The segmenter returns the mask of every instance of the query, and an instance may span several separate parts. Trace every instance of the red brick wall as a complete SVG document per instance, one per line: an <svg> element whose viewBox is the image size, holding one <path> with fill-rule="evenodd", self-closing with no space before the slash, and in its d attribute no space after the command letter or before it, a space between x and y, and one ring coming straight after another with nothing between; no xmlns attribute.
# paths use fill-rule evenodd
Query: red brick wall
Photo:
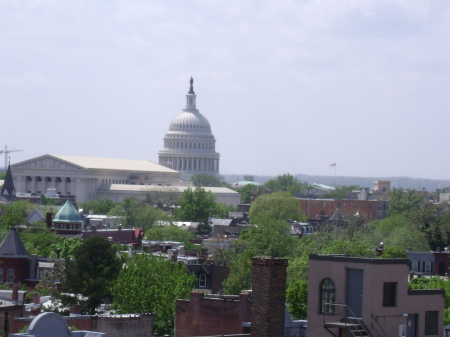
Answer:
<svg viewBox="0 0 450 337"><path fill-rule="evenodd" d="M177 300L175 316L175 337L196 336L214 335L237 334L243 333L242 323L251 321L251 303L250 292L243 292L239 297L215 299L203 297L203 293L199 290L194 290L191 294L191 300Z"/></svg>
<svg viewBox="0 0 450 337"><path fill-rule="evenodd" d="M27 258L17 258L13 257L9 258L4 257L0 259L0 269L3 269L3 279L1 283L6 283L7 281L7 273L8 269L13 269L14 271L14 283L20 283L18 284L24 283L25 272L26 270Z"/></svg>
<svg viewBox="0 0 450 337"><path fill-rule="evenodd" d="M253 260L252 285L253 289L252 318L251 337L284 337L285 307L286 275L287 260L278 258L266 257L255 257Z"/></svg>
<svg viewBox="0 0 450 337"><path fill-rule="evenodd" d="M344 215L354 215L357 211L364 216L366 222L372 221L377 219L377 201L371 200L370 201L364 200L331 199L298 199L300 203L302 211L305 213L308 219L320 219L322 216L329 217L337 210Z"/></svg>

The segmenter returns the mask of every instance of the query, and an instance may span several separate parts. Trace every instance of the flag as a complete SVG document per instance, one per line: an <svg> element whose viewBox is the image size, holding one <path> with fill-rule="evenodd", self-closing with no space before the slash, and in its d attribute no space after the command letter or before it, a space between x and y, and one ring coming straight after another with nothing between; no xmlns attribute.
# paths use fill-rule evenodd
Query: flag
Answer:
<svg viewBox="0 0 450 337"><path fill-rule="evenodd" d="M166 161L166 165L172 165L172 162L170 161Z"/></svg>
<svg viewBox="0 0 450 337"><path fill-rule="evenodd" d="M331 167L336 167L336 163L334 163L329 166Z"/></svg>

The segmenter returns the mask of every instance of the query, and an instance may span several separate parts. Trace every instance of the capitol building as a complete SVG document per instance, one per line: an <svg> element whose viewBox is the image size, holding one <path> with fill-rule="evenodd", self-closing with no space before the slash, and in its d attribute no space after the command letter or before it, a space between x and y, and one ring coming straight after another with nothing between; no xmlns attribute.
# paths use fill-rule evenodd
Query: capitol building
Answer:
<svg viewBox="0 0 450 337"><path fill-rule="evenodd" d="M219 160L220 154L215 151L215 138L212 133L210 124L206 118L202 115L196 107L196 95L193 88L193 80L191 76L190 85L190 89L186 96L186 106L179 115L174 118L171 123L169 129L164 138L164 149L159 152L159 164L180 172L182 180L189 180L195 174L203 173L219 177Z"/></svg>
<svg viewBox="0 0 450 337"><path fill-rule="evenodd" d="M189 91L186 96L186 108L177 116L173 119L164 138L164 149L159 152L159 164L146 160L132 160L47 154L10 165L17 197L30 199L39 198L43 194L51 193L56 196L70 198L80 203L88 200L108 198L120 203L124 198L129 197L139 200L144 200L148 194L166 192L174 193L179 196L188 188L192 186L191 177L196 174L203 173L219 177L219 154L215 150L215 138L211 131L211 127L208 121L196 108L196 97L193 87L193 79L191 78ZM240 201L240 194L226 187L204 187L215 195L217 201L229 205L238 205ZM4 182L0 181L0 188Z"/></svg>

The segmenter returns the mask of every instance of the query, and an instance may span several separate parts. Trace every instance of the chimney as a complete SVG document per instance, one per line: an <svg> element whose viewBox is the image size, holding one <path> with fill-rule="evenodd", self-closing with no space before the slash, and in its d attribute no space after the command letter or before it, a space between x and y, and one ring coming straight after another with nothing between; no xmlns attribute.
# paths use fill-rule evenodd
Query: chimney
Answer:
<svg viewBox="0 0 450 337"><path fill-rule="evenodd" d="M12 290L12 301L14 304L18 304L18 298L19 284L15 283L14 284Z"/></svg>
<svg viewBox="0 0 450 337"><path fill-rule="evenodd" d="M177 262L178 252L176 251L174 251L171 256L171 261L176 263Z"/></svg>
<svg viewBox="0 0 450 337"><path fill-rule="evenodd" d="M38 292L35 292L35 294L34 292L32 296L33 300L33 304L40 305L40 293Z"/></svg>
<svg viewBox="0 0 450 337"><path fill-rule="evenodd" d="M51 229L52 227L53 214L51 212L47 212L46 215L46 221L47 227Z"/></svg>
<svg viewBox="0 0 450 337"><path fill-rule="evenodd" d="M40 307L35 307L33 306L30 310L30 316L36 316L40 314L41 312L41 311Z"/></svg>
<svg viewBox="0 0 450 337"><path fill-rule="evenodd" d="M81 316L82 314L82 310L81 305L77 304L70 306L70 316Z"/></svg>
<svg viewBox="0 0 450 337"><path fill-rule="evenodd" d="M253 262L252 283L253 287L252 292L252 312L251 337L284 337L285 312L286 273L287 263L287 259L267 257L254 257Z"/></svg>

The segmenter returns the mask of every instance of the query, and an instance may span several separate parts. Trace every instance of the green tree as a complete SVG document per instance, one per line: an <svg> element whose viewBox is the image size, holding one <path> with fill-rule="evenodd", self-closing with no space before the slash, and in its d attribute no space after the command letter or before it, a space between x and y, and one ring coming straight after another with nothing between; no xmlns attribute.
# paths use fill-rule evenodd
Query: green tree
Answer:
<svg viewBox="0 0 450 337"><path fill-rule="evenodd" d="M223 185L223 177L215 177L215 176L203 173L199 173L191 177L191 181L193 182L194 186L205 187L222 187Z"/></svg>
<svg viewBox="0 0 450 337"><path fill-rule="evenodd" d="M439 247L443 248L450 244L450 212L448 209L447 205L427 203L423 203L421 207L415 209L406 214L407 221L412 224L415 228L423 233L431 250L435 250Z"/></svg>
<svg viewBox="0 0 450 337"><path fill-rule="evenodd" d="M360 186L356 185L343 185L339 186L336 186L334 190L332 192L328 193L325 195L321 196L321 198L330 199L346 199L347 197L347 193L356 190L360 189Z"/></svg>
<svg viewBox="0 0 450 337"><path fill-rule="evenodd" d="M418 194L413 190L405 190L401 188L393 188L389 193L389 215L405 214L418 209L425 199L423 194Z"/></svg>
<svg viewBox="0 0 450 337"><path fill-rule="evenodd" d="M221 204L216 202L215 197L211 192L197 186L194 190L191 188L186 189L178 201L180 208L175 209L175 215L177 219L187 221L185 220L199 222L208 225L208 218L211 217L223 214L225 208Z"/></svg>
<svg viewBox="0 0 450 337"><path fill-rule="evenodd" d="M121 263L112 244L106 239L99 236L94 236L84 241L82 245L74 249L74 259L67 258L65 262L65 276L63 282L63 286L64 290L81 294L88 297L87 306L90 314L94 314L96 308L100 305L102 301L111 299L111 288L115 281L121 268Z"/></svg>
<svg viewBox="0 0 450 337"><path fill-rule="evenodd" d="M180 228L175 225L163 225L159 226L155 226L149 229L145 232L145 236L148 240L159 241L169 241L188 242L195 237L193 233L187 230Z"/></svg>
<svg viewBox="0 0 450 337"><path fill-rule="evenodd" d="M297 319L306 319L307 315L307 309L308 287L308 282L305 280L296 280L288 284L286 292L286 297L288 304L288 308L291 314Z"/></svg>
<svg viewBox="0 0 450 337"><path fill-rule="evenodd" d="M166 210L175 204L178 197L178 193L174 187L169 186L165 186L158 190L152 191L147 193L145 201L146 204L150 205L162 210Z"/></svg>
<svg viewBox="0 0 450 337"><path fill-rule="evenodd" d="M240 237L233 245L235 249L241 250L236 257L231 260L230 273L228 279L224 282L225 292L229 294L238 294L245 289L250 289L251 283L252 257L258 256L288 257L294 253L296 244L299 240L295 237L290 235L290 226L289 222L281 220L269 220L267 221L263 220L257 225L252 225L249 229L242 232Z"/></svg>
<svg viewBox="0 0 450 337"><path fill-rule="evenodd" d="M70 258L74 257L75 252L76 248L83 245L84 240L80 238L76 237L71 237L73 238L61 238L56 248L60 250L61 258Z"/></svg>
<svg viewBox="0 0 450 337"><path fill-rule="evenodd" d="M20 237L26 249L29 254L35 254L41 257L56 257L56 253L57 245L60 240L54 231L44 226L40 227L30 227L20 232Z"/></svg>
<svg viewBox="0 0 450 337"><path fill-rule="evenodd" d="M166 213L159 209L157 209L152 206L143 204L138 202L132 198L125 198L121 203L116 205L109 213L111 215L115 215L121 217L125 226L133 228L137 227L142 228L144 232L148 229L153 227L157 221L165 221L169 219L169 217Z"/></svg>
<svg viewBox="0 0 450 337"><path fill-rule="evenodd" d="M249 213L250 222L253 224L258 224L263 221L282 220L288 219L306 222L306 216L301 209L300 202L287 192L274 192L276 193L265 194L258 197L251 205Z"/></svg>
<svg viewBox="0 0 450 337"><path fill-rule="evenodd" d="M104 199L93 200L89 200L82 203L81 202L80 208L83 209L85 213L89 213L91 210L93 214L100 215L105 215L107 214L113 209L117 206L117 203L108 198L104 198Z"/></svg>
<svg viewBox="0 0 450 337"><path fill-rule="evenodd" d="M27 201L16 201L8 205L0 204L0 228L7 229L11 226L17 226L26 223L27 217L30 213L33 207L31 203Z"/></svg>
<svg viewBox="0 0 450 337"><path fill-rule="evenodd" d="M188 299L195 283L195 276L187 274L184 264L179 263L175 264L160 257L154 256L150 254L143 254L132 257L121 271L113 287L113 293L114 297L113 306L120 314L133 313L156 313L154 324L154 331L160 335L169 333L173 335L175 307L177 299Z"/></svg>
<svg viewBox="0 0 450 337"><path fill-rule="evenodd" d="M241 194L241 202L244 204L249 204L252 198L256 191L256 196L258 193L258 188L256 185L252 184L248 184L240 188L235 190Z"/></svg>
<svg viewBox="0 0 450 337"><path fill-rule="evenodd" d="M302 194L304 191L309 189L309 184L306 182L301 182L295 177L290 174L285 174L277 176L275 179L272 179L265 183L260 189L263 190L269 190L273 192L277 192L284 191L289 193L293 195Z"/></svg>

